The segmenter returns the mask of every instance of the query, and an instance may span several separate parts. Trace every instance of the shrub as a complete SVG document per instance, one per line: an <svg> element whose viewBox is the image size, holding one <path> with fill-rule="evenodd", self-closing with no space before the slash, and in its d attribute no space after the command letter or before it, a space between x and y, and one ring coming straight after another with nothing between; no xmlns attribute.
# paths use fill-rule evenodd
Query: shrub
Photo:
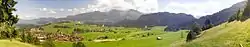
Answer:
<svg viewBox="0 0 250 47"><path fill-rule="evenodd" d="M83 44L85 43L80 42L76 42L72 44L72 47L87 47Z"/></svg>
<svg viewBox="0 0 250 47"><path fill-rule="evenodd" d="M88 39L88 41L92 41L92 39Z"/></svg>
<svg viewBox="0 0 250 47"><path fill-rule="evenodd" d="M192 31L190 31L187 36L186 41L187 42L189 42L195 39L196 39L196 34L197 36L196 32Z"/></svg>
<svg viewBox="0 0 250 47"><path fill-rule="evenodd" d="M69 26L65 26L55 25L54 28L71 28Z"/></svg>
<svg viewBox="0 0 250 47"><path fill-rule="evenodd" d="M186 40L186 42L189 42L197 38L195 37L198 36L202 30L201 29L196 22L192 27L192 29L188 34Z"/></svg>
<svg viewBox="0 0 250 47"><path fill-rule="evenodd" d="M96 39L108 39L110 37L106 36L101 36Z"/></svg>
<svg viewBox="0 0 250 47"><path fill-rule="evenodd" d="M50 39L46 40L44 43L43 41L42 47L55 47L55 43L54 45L53 40Z"/></svg>
<svg viewBox="0 0 250 47"><path fill-rule="evenodd" d="M21 41L24 42L31 43L32 44L39 45L40 43L39 39L37 37L33 37L33 35L29 32L28 31L26 35L23 31L21 34Z"/></svg>
<svg viewBox="0 0 250 47"><path fill-rule="evenodd" d="M212 22L208 19L206 19L205 23L203 24L205 24L202 28L203 31L209 29L213 27L213 26Z"/></svg>

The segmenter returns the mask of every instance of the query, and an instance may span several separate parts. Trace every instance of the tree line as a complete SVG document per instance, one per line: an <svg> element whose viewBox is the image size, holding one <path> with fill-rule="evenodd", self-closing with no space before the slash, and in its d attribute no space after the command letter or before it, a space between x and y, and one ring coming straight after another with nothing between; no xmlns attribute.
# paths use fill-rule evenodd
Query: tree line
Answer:
<svg viewBox="0 0 250 47"><path fill-rule="evenodd" d="M186 40L186 42L189 42L199 37L197 36L200 35L202 31L212 28L214 25L210 23L212 22L208 19L207 18L204 24L205 24L205 25L201 27L196 23L193 24L192 27L191 31L188 33ZM246 21L249 17L250 19L250 2L247 2L246 8L242 10L240 8L233 16L229 17L228 22L237 21L242 21L240 22ZM249 1L250 1L250 0L247 0Z"/></svg>

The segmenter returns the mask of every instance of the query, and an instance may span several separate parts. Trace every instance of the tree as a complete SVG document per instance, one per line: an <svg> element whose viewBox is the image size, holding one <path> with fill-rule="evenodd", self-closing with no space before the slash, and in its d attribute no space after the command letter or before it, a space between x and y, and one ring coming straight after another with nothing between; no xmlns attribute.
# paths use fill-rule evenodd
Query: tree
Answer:
<svg viewBox="0 0 250 47"><path fill-rule="evenodd" d="M20 37L22 42L26 42L27 39L26 38L25 33L26 32L22 31Z"/></svg>
<svg viewBox="0 0 250 47"><path fill-rule="evenodd" d="M15 32L15 28L14 23L15 25L18 21L18 16L17 15L13 16L15 15L11 15L13 14L12 11L16 11L17 10L13 7L18 3L16 1L12 0L0 0L0 24L1 30L0 28L1 34L1 38L7 37L8 38L12 38L13 36L12 32Z"/></svg>
<svg viewBox="0 0 250 47"><path fill-rule="evenodd" d="M231 22L237 20L237 21L245 19L243 18L245 17L241 15L241 10L240 9L236 12L238 13L236 13L228 19L228 22Z"/></svg>
<svg viewBox="0 0 250 47"><path fill-rule="evenodd" d="M241 21L243 21L247 20L250 16L250 1L249 3L250 0L248 0L246 7L244 10L242 17L241 16Z"/></svg>
<svg viewBox="0 0 250 47"><path fill-rule="evenodd" d="M248 0L246 8L244 10L243 15L249 17L250 17L250 1L249 3L250 0Z"/></svg>
<svg viewBox="0 0 250 47"><path fill-rule="evenodd" d="M202 30L201 29L196 22L195 22L192 27L192 29L188 34L186 40L186 42L189 42L197 38L197 37L200 33Z"/></svg>
<svg viewBox="0 0 250 47"><path fill-rule="evenodd" d="M192 31L193 31L198 34L201 34L199 33L203 30L199 27L198 23L195 23L192 27Z"/></svg>
<svg viewBox="0 0 250 47"><path fill-rule="evenodd" d="M231 16L228 20L228 22L231 22L236 20L236 15Z"/></svg>
<svg viewBox="0 0 250 47"><path fill-rule="evenodd" d="M196 33L194 31L190 31L187 36L186 41L187 42L189 42L195 39L196 39Z"/></svg>
<svg viewBox="0 0 250 47"><path fill-rule="evenodd" d="M18 34L17 30L14 30L12 33L12 37L15 38L19 35Z"/></svg>
<svg viewBox="0 0 250 47"><path fill-rule="evenodd" d="M52 39L49 39L45 41L42 45L44 47L55 47L55 44L54 44Z"/></svg>
<svg viewBox="0 0 250 47"><path fill-rule="evenodd" d="M75 42L75 44L74 42L72 46L75 47L87 47L83 44L85 43L79 42Z"/></svg>
<svg viewBox="0 0 250 47"><path fill-rule="evenodd" d="M208 19L206 19L204 24L205 24L202 29L202 30L206 30L213 27L213 26L212 22Z"/></svg>

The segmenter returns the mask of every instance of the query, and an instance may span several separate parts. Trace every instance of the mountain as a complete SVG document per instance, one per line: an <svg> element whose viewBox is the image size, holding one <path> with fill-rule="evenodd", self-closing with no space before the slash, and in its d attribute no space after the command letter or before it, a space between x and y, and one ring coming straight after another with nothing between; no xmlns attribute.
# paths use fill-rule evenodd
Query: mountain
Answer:
<svg viewBox="0 0 250 47"><path fill-rule="evenodd" d="M49 17L47 18L41 18L37 19L27 20L20 19L17 24L32 24L36 25L41 24L45 24L51 21L55 21L56 19L57 18Z"/></svg>
<svg viewBox="0 0 250 47"><path fill-rule="evenodd" d="M182 29L190 29L190 26L195 22L197 22L200 26L204 26L204 24L207 19L211 21L212 24L217 25L218 25L225 22L236 12L240 9L244 8L246 2L239 2L239 3L232 5L232 7L224 9L218 12L211 15L204 16L198 19L194 18L192 15L181 13L176 13L162 12L146 14L142 14L142 13L136 10L128 10L124 11L120 10L111 10L107 12L93 11L95 12L84 13L76 15L64 17L65 18L43 18L32 20L21 20L18 22L23 23L27 23L39 24L43 24L52 22L69 21L80 21L85 23L96 24L102 24L114 26L127 26L131 27L135 26L136 27L153 26L169 26L165 29L172 31L174 31ZM34 22L35 20L35 23Z"/></svg>
<svg viewBox="0 0 250 47"><path fill-rule="evenodd" d="M124 10L126 11L118 10L114 10L116 9L112 10L111 10L107 12L93 11L95 12L84 13L71 16L69 16L62 18L42 18L30 20L20 20L18 24L44 24L52 22L68 21L79 21L88 23L103 24L113 24L113 23L127 19L130 20L135 20L139 18L142 13L136 10L131 10L133 9L129 10Z"/></svg>
<svg viewBox="0 0 250 47"><path fill-rule="evenodd" d="M250 42L249 38L250 38L249 36L250 32L249 33L250 27L250 20L248 16L249 16L249 12L250 12L249 8L250 2L248 2L243 6L247 6L244 9L244 11L237 11L240 12L237 14L239 15L235 15L233 16L237 16L241 18L236 18L236 20L230 22L226 22L212 28L204 31L200 33L202 34L200 36L199 34L197 38L193 40L188 43L181 43L183 44L175 43L179 45L173 46L174 47L193 47L197 46L210 47L250 47L249 42ZM242 14L239 14L239 13L242 13L244 14ZM248 14L245 14L244 13L246 13ZM247 0L249 1L250 1L250 0Z"/></svg>
<svg viewBox="0 0 250 47"><path fill-rule="evenodd" d="M60 20L72 20L85 22L100 23L106 24L104 23L108 24L112 24L119 21L127 19L131 20L135 20L139 18L142 13L138 12L140 11L132 10L133 9L126 11L116 10L112 10L108 12L102 12L98 11L87 13L80 14L73 16L69 16L63 19L57 19Z"/></svg>
<svg viewBox="0 0 250 47"><path fill-rule="evenodd" d="M240 9L243 9L245 5L246 2L241 2L237 3L233 5L229 8L224 9L218 12L211 15L204 16L198 19L195 18L191 15L186 14L182 13L176 14L175 13L163 12L156 13L146 14L142 15L138 20L126 20L122 21L116 25L122 24L125 25L123 24L134 26L142 26L140 27L148 26L152 26L150 25L157 26L167 26L166 30L173 31L174 31L182 29L191 29L191 24L192 26L195 22L201 26L201 27L205 25L206 24L204 24L207 19L212 22L211 23L211 24L218 25L225 22Z"/></svg>
<svg viewBox="0 0 250 47"><path fill-rule="evenodd" d="M241 9L241 10L245 8L246 2L247 1L242 1L244 2L240 2L235 4L228 8L222 10L218 12L211 15L204 16L191 22L187 22L185 23L179 24L179 26L172 27L172 26L167 27L166 29L171 30L186 29L191 29L191 25L193 25L195 21L196 22L197 22L200 27L205 26L205 21L207 20L211 21L211 25L212 23L215 27L216 26L225 22L227 22L228 19L232 16L239 10Z"/></svg>
<svg viewBox="0 0 250 47"><path fill-rule="evenodd" d="M191 25L193 25L195 21L196 22L198 23L200 27L205 26L205 22L206 20L210 20L211 21L211 25L212 23L215 27L216 26L222 23L227 22L227 21L229 18L230 17L234 15L238 10L246 8L245 7L246 1L242 1L244 2L240 2L235 4L228 8L222 10L218 12L211 15L204 16L191 22L189 22L183 23L178 25L180 26L173 26L175 27L170 26L165 29L172 30L177 30L181 28L182 29L191 29Z"/></svg>
<svg viewBox="0 0 250 47"><path fill-rule="evenodd" d="M200 23L200 25L204 25L206 19L209 19L212 23L213 24L218 25L225 22L229 19L229 17L233 16L238 10L243 9L245 8L246 2L244 1L245 2L240 2L233 5L232 6L232 7L224 9L224 10L218 12L211 15L205 16L202 17L197 20L198 23Z"/></svg>
<svg viewBox="0 0 250 47"><path fill-rule="evenodd" d="M116 24L118 25L122 25L120 24L125 25L129 25L142 27L147 26L167 26L172 28L176 28L174 27L178 28L179 25L183 23L190 22L194 21L195 19L192 15L181 13L176 14L176 13L163 12L159 12L157 13L145 14L141 16L141 17L136 20L126 20L122 21L119 23Z"/></svg>
<svg viewBox="0 0 250 47"><path fill-rule="evenodd" d="M194 47L198 46L207 47L244 47L242 46L246 47L250 47L249 42L250 42L249 38L250 38L249 36L250 32L249 33L250 27L250 19L247 20L242 22L240 21L235 21L228 23L223 23L217 26L207 30L203 31L203 33L196 39L189 43L178 42L174 44L179 44L175 46L172 47Z"/></svg>

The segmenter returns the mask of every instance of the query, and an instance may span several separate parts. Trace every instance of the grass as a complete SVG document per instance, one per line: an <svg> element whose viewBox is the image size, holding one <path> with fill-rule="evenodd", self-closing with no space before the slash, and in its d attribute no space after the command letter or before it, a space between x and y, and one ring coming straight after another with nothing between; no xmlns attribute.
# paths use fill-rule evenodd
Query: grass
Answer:
<svg viewBox="0 0 250 47"><path fill-rule="evenodd" d="M37 47L34 45L30 45L32 44L23 43L15 40L9 41L11 40L0 40L0 47Z"/></svg>
<svg viewBox="0 0 250 47"><path fill-rule="evenodd" d="M59 41L53 43L57 46L55 47L72 47L72 42L57 42Z"/></svg>
<svg viewBox="0 0 250 47"><path fill-rule="evenodd" d="M153 29L149 30L143 30L139 28L134 28L116 27L103 27L95 25L89 25L85 24L75 25L75 23L58 23L49 25L43 27L44 29L44 31L49 32L56 33L57 30L60 29L61 32L66 33L72 33L72 32L74 28L89 29L99 29L97 30L106 29L110 29L114 31L110 32L92 32L80 33L79 36L83 36L84 38L83 42L84 42L87 47L171 47L172 43L175 43L177 41L181 41L187 39L185 38L187 33L185 30L177 32L165 32L164 30L165 26L156 26L151 28ZM108 39L126 39L124 40L115 41L105 42L98 42L88 41L91 40L98 40L97 38L100 36L108 36ZM70 47L72 46L72 42L55 42L56 46L59 47ZM71 28L54 28L55 25L61 25L70 27ZM159 36L163 38L162 40L158 40L155 38L159 37Z"/></svg>
<svg viewBox="0 0 250 47"><path fill-rule="evenodd" d="M151 36L140 38L135 38L127 40L116 41L108 42L94 42L86 41L84 42L87 47L171 47L171 44L177 41L181 41L185 40L185 36L184 37L181 37L181 34L184 33L184 35L188 34L187 33L186 31L180 31L178 32L165 32L164 34ZM70 42L64 42L62 43L56 43L57 46L68 47L70 47L72 43ZM159 36L160 36L164 39L160 40L157 40L155 39Z"/></svg>
<svg viewBox="0 0 250 47"><path fill-rule="evenodd" d="M175 46L178 47L238 47L242 46L246 47L250 47L250 20L248 20L244 22L235 21L230 23L225 23L211 29L204 31L200 38L197 39L192 42L188 43L179 42L179 45L177 42Z"/></svg>
<svg viewBox="0 0 250 47"><path fill-rule="evenodd" d="M90 47L170 47L170 45L174 42L181 40L184 40L185 38L186 37L181 38L181 32L185 32L186 31L181 31L179 32L167 32L161 35L150 36L148 37L138 39L132 40L126 40L111 42L98 43L90 42L86 42L87 46ZM160 40L156 40L156 36L157 37L160 36L164 39ZM186 32L185 34L187 34Z"/></svg>

